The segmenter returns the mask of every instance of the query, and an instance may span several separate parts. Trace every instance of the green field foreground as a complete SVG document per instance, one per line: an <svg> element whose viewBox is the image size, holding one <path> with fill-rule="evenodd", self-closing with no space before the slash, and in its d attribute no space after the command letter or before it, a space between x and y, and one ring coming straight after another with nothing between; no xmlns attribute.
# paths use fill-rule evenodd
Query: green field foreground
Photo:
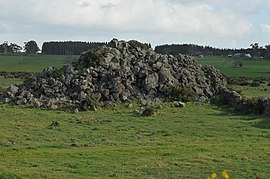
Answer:
<svg viewBox="0 0 270 179"><path fill-rule="evenodd" d="M195 58L198 62L204 65L211 65L220 70L225 76L232 77L238 77L259 78L270 78L270 59L260 59L256 60L252 59L245 59L241 60L243 64L243 68L235 68L233 64L234 64L234 59L225 57L205 56L207 57L199 58Z"/></svg>
<svg viewBox="0 0 270 179"><path fill-rule="evenodd" d="M0 109L0 176L18 176L18 178L145 178L189 178L205 179L213 172L221 173L224 169L228 170L232 179L239 179L254 178L266 179L270 178L270 117L238 115L229 110L206 104L201 107L194 104L188 104L186 108L177 108L163 107L152 117L141 117L132 112L140 107L126 108L122 104L114 109L100 109L96 112L91 111L74 114L58 111L53 111L6 105L1 104ZM61 67L66 61L66 56L40 56L32 57L0 56L0 71L17 71L38 72L49 66ZM253 78L260 77L268 78L270 74L269 61L265 60L255 64L251 61L244 62L244 68L232 68L232 61L221 58L206 58L199 59L200 63L213 65L229 76L245 76ZM266 83L260 87L238 86L233 86L234 89L242 91L248 97L264 95L270 90ZM18 84L23 82L19 79L12 79L0 77L0 87L3 89L14 83ZM60 126L51 126L53 121L59 122Z"/></svg>
<svg viewBox="0 0 270 179"><path fill-rule="evenodd" d="M51 111L27 108L16 106L0 105L0 175L15 175L25 178L153 178L206 178L214 171L220 173L225 169L229 171L231 178L243 179L260 177L262 179L270 179L270 119L265 117L236 115L227 110L220 109L210 105L197 106L189 103L186 108L173 108L165 107L159 110L153 117L141 117L133 113L134 108L127 108L120 106L113 109L101 109L96 112L83 112L76 114L72 114L60 111ZM54 120L59 122L61 126L50 126Z"/></svg>

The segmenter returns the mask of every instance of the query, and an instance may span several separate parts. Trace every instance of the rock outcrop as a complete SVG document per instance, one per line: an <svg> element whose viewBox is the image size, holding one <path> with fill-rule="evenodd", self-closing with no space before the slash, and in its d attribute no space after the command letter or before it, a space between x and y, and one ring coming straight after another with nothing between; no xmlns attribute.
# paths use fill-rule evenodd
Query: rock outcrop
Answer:
<svg viewBox="0 0 270 179"><path fill-rule="evenodd" d="M114 39L106 46L83 53L78 60L59 69L51 67L47 68L42 73L28 77L22 85L9 87L0 98L1 102L7 102L22 105L28 105L36 107L44 107L54 109L68 105L75 107L78 110L82 110L95 109L96 104L103 105L111 105L116 102L125 102L136 98L147 104L156 101L165 101L170 95L170 87L187 88L196 94L195 100L201 102L208 101L222 90L227 89L225 79L219 71L212 67L199 65L192 57L180 54L176 56L170 55L163 55L155 53L152 49L145 46L135 45L125 41L119 41Z"/></svg>

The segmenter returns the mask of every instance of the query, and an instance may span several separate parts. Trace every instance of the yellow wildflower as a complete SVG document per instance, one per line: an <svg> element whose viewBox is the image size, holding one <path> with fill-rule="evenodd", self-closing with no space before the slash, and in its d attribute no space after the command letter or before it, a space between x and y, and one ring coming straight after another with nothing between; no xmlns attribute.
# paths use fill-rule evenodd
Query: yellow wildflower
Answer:
<svg viewBox="0 0 270 179"><path fill-rule="evenodd" d="M222 177L225 179L229 179L229 176L227 170L224 170L222 173Z"/></svg>
<svg viewBox="0 0 270 179"><path fill-rule="evenodd" d="M215 172L211 174L211 179L217 179L217 174Z"/></svg>

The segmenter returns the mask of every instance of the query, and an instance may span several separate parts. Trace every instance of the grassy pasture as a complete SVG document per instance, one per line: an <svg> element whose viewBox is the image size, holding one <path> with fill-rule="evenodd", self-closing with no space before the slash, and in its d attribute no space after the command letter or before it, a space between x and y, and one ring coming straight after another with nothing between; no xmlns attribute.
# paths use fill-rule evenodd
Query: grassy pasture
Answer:
<svg viewBox="0 0 270 179"><path fill-rule="evenodd" d="M0 149L0 173L11 173L26 178L107 178L111 177L116 178L205 178L210 175L212 171L220 172L225 169L229 170L231 178L254 178L258 176L262 178L269 178L270 158L270 123L269 119L257 116L247 116L237 115L210 105L198 106L191 104L182 109L163 107L154 117L140 117L131 112L136 108L128 109L120 106L112 110L101 109L97 112L84 112L77 114L71 114L59 111L50 111L26 108L16 106L0 105ZM56 127L50 126L53 121L58 121L61 125Z"/></svg>
<svg viewBox="0 0 270 179"><path fill-rule="evenodd" d="M234 60L231 58L223 57L219 57L205 56L207 57L200 58L196 58L196 59L200 64L207 65L211 65L215 67L221 71L225 76L234 77L239 77L258 78L270 78L270 59L261 59L257 60L249 59L243 59L242 61L244 66L241 68L234 68L233 66Z"/></svg>
<svg viewBox="0 0 270 179"><path fill-rule="evenodd" d="M0 77L0 94L2 90L4 90L10 86L10 85L15 84L20 84L24 81L22 79L12 78L5 78L1 76Z"/></svg>
<svg viewBox="0 0 270 179"><path fill-rule="evenodd" d="M259 87L253 87L249 85L247 86L233 85L229 86L234 90L239 92L247 98L255 98L264 96L265 97L270 97L270 86L268 85L270 82L270 60L264 59L257 60L247 59L243 59L242 61L244 65L244 67L240 68L235 68L233 67L234 61L232 58L220 57L211 57L207 56L207 57L200 58L196 58L196 59L200 64L207 65L211 65L220 70L225 76L232 77L245 77L249 79L248 81L252 83L252 79L265 79L265 83L260 85Z"/></svg>
<svg viewBox="0 0 270 179"><path fill-rule="evenodd" d="M7 55L9 56L4 55L0 55L0 71L15 72L39 72L46 68L50 66L56 67L60 67L64 64L66 60L70 60L69 57L64 56L48 55L39 55L31 56Z"/></svg>
<svg viewBox="0 0 270 179"><path fill-rule="evenodd" d="M207 178L213 171L221 173L224 169L228 170L232 179L260 178L265 179L270 178L269 170L270 166L270 119L262 116L248 116L235 114L228 110L209 105L198 106L194 104L189 104L183 109L164 107L151 117L142 117L134 114L133 110L139 107L135 105L132 109L120 105L114 109L100 109L96 112L91 111L72 114L61 111L51 111L40 109L35 109L19 106L1 105L0 107L0 177L16 175L22 178L148 178L192 178L196 179ZM0 71L18 71L37 72L48 66L60 67L65 61L65 56L49 56L25 57L22 67L18 63L18 57L10 57L10 61L6 62L4 56L0 56ZM214 59L199 59L200 63L208 63L218 68L223 72L237 76L236 71L240 68L234 69L228 63L226 68ZM17 79L8 79L0 78L0 87L5 88L10 84L22 82ZM256 92L261 93L259 89L268 88L266 85L256 88L242 89L249 92L245 95L251 95ZM269 62L265 60L264 65L256 65L262 68L262 76L267 77L269 68L264 67ZM237 75L261 74L256 72L240 73ZM60 126L50 126L54 121L60 122Z"/></svg>
<svg viewBox="0 0 270 179"><path fill-rule="evenodd" d="M232 85L231 86L232 89L241 93L241 95L242 95L247 98L254 98L263 97L261 96L270 98L270 80L268 80L268 81L261 85L257 87L253 87L249 85L248 86Z"/></svg>
<svg viewBox="0 0 270 179"><path fill-rule="evenodd" d="M244 68L233 68L233 61L231 58L219 57L204 57L202 58L195 58L199 63L204 64L212 65L218 69L227 76L234 76L238 77L241 76L253 78L262 77L266 78L270 78L270 60L243 60ZM0 71L17 72L19 71L24 72L39 72L43 69L49 66L60 67L68 60L72 60L72 57L51 55L47 55L25 56L8 56L0 55Z"/></svg>

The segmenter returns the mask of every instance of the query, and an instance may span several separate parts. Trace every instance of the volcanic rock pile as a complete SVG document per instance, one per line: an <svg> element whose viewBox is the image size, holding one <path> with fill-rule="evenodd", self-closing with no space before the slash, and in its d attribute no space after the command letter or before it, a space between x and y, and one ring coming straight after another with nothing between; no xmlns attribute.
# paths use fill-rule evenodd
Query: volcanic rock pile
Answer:
<svg viewBox="0 0 270 179"><path fill-rule="evenodd" d="M140 99L143 104L148 104L154 101L166 101L171 94L170 89L177 87L177 89L187 88L196 94L195 100L203 102L209 100L223 89L227 89L225 79L217 69L208 66L204 67L198 64L192 57L180 54L176 56L156 54L153 50L138 42L132 41L133 42L120 41L113 39L108 45L100 48L83 53L78 60L70 64L65 65L61 69L57 69L50 67L46 69L40 74L31 76L18 86L11 86L0 96L0 101L10 103L21 105L28 105L36 107L44 107L52 109L60 108L66 105L72 106L78 110L94 109L97 102L100 105L105 105L112 104L116 102L125 102L134 99Z"/></svg>

